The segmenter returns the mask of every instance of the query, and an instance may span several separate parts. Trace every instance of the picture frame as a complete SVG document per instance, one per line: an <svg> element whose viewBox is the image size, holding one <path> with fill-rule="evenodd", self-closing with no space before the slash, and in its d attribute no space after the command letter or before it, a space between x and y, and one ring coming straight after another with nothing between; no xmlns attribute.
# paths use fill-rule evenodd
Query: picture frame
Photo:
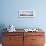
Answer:
<svg viewBox="0 0 46 46"><path fill-rule="evenodd" d="M34 11L32 10L20 10L19 13L19 17L34 17L35 15Z"/></svg>

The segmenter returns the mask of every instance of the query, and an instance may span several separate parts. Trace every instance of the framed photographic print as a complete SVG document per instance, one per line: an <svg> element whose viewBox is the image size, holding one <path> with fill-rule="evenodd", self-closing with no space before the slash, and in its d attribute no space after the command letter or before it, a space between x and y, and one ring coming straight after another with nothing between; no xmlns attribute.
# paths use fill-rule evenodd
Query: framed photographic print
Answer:
<svg viewBox="0 0 46 46"><path fill-rule="evenodd" d="M19 12L19 16L22 17L34 17L35 15L33 10L20 10Z"/></svg>

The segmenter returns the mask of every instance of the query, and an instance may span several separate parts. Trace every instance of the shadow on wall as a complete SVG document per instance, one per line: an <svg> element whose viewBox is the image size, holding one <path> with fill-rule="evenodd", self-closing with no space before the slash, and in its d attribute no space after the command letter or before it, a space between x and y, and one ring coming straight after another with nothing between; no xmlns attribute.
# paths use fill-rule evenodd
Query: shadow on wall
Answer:
<svg viewBox="0 0 46 46"><path fill-rule="evenodd" d="M1 33L6 31L2 30L6 27L5 26L4 24L0 24L0 43L2 43L2 36L4 35Z"/></svg>

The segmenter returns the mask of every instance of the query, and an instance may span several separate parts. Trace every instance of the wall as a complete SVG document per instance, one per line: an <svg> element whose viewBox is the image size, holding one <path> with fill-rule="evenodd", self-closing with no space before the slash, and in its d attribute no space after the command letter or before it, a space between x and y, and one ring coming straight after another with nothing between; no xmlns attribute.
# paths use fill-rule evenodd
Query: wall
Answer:
<svg viewBox="0 0 46 46"><path fill-rule="evenodd" d="M16 27L14 28L27 28L31 27L29 28L34 27L38 27L42 28L46 33L46 0L0 0L0 32L3 26L3 28L10 24L12 24ZM36 12L36 16L32 18L20 18L18 12L18 11L22 9L26 9L33 10Z"/></svg>

